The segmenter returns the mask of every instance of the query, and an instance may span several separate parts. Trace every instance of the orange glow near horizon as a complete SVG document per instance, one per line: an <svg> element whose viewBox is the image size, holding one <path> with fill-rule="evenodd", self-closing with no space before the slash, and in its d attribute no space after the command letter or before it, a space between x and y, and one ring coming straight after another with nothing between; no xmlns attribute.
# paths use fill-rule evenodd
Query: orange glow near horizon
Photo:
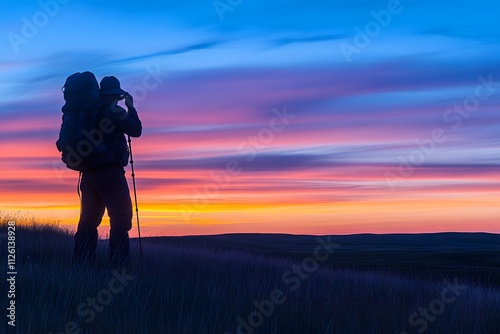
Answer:
<svg viewBox="0 0 500 334"><path fill-rule="evenodd" d="M180 200L181 194L173 188L169 197L158 191L141 192L139 188L140 220L144 235L180 235L234 233L248 232L255 233L330 234L377 233L410 233L456 231L484 231L496 233L500 232L496 217L500 217L500 209L497 204L498 193L493 193L467 197L461 196L440 198L404 198L338 201L314 200L314 196L322 195L311 192L309 200L307 192L302 193L303 197L296 193L267 194L263 197L260 193L248 194L245 198L222 201L233 196L222 195L203 206L196 207L191 203ZM32 217L44 223L56 223L75 229L78 218L79 209L76 191L72 193L43 195L43 199L36 194L30 195L20 193L1 196L2 203L8 203L1 213L26 220ZM109 219L105 216L101 229L101 235L109 227ZM135 219L134 215L134 227L131 232L131 236L136 236Z"/></svg>

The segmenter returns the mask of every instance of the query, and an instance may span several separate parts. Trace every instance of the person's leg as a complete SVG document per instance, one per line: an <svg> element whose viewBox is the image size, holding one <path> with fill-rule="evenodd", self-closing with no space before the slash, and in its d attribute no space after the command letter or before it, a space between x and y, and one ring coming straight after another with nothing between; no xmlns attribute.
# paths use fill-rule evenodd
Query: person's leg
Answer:
<svg viewBox="0 0 500 334"><path fill-rule="evenodd" d="M101 192L101 196L106 207L110 218L110 239L109 250L110 260L112 264L119 265L128 259L129 253L129 237L128 232L132 226L132 206L129 189L125 176L125 170L118 168L108 168L106 173L107 177L105 182L101 185L106 188Z"/></svg>
<svg viewBox="0 0 500 334"><path fill-rule="evenodd" d="M81 194L81 212L77 230L75 237L75 246L73 256L73 261L76 263L81 263L86 262L92 264L96 262L96 250L98 235L97 228L101 222L105 207L103 202L95 186L96 176L90 173L83 173L80 186Z"/></svg>

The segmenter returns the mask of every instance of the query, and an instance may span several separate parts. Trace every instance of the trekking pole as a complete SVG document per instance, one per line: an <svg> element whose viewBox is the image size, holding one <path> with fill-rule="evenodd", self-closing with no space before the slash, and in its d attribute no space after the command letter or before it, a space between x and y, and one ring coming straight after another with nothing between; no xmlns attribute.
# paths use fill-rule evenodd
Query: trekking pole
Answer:
<svg viewBox="0 0 500 334"><path fill-rule="evenodd" d="M131 172L132 170L131 176L132 176L134 192L135 207L136 213L138 232L140 251L141 261L143 258L142 246L141 239L140 229L139 220L139 214L137 196L136 190L135 175L133 161L131 138L132 137L128 136L128 140L130 156Z"/></svg>

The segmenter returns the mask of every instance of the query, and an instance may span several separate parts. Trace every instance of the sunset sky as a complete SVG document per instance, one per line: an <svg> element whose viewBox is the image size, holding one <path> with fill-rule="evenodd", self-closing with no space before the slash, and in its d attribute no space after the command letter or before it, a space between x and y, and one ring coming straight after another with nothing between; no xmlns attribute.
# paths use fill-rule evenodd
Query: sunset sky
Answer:
<svg viewBox="0 0 500 334"><path fill-rule="evenodd" d="M458 231L500 232L500 30L498 1L453 1L453 5L429 0L397 1L175 1L41 1L1 2L0 79L0 212L50 222L57 221L74 227L78 219L77 172L66 169L55 146L61 121L62 85L69 74L90 69L99 80L106 75L117 75L124 89L133 95L144 127L143 136L133 141L141 222L145 235L175 235L244 232L323 234Z"/></svg>

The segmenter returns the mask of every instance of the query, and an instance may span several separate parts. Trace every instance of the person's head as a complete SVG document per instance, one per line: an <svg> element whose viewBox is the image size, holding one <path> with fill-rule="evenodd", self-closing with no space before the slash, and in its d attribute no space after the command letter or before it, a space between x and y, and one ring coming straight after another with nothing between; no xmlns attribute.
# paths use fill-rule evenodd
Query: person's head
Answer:
<svg viewBox="0 0 500 334"><path fill-rule="evenodd" d="M101 80L100 85L100 94L102 99L106 101L114 101L121 98L119 97L127 93L121 88L119 80L113 76L106 76Z"/></svg>

